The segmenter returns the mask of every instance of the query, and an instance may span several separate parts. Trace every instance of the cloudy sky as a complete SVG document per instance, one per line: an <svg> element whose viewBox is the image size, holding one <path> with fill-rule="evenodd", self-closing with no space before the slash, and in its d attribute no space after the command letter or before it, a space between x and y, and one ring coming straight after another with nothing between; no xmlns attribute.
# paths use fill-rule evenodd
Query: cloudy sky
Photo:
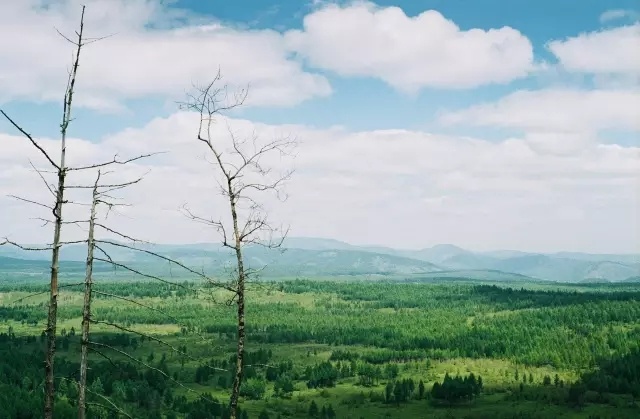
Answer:
<svg viewBox="0 0 640 419"><path fill-rule="evenodd" d="M79 20L81 2L87 5L85 30L89 36L114 35L83 50L68 149L70 164L84 164L155 151L169 152L120 170L113 180L148 172L144 181L121 195L131 206L109 216L111 225L148 240L166 243L213 242L217 233L188 220L179 210L182 205L216 219L227 209L216 195L215 173L202 144L195 141L198 118L177 108L192 84L210 81L219 67L230 89L251 86L248 102L216 124L215 138L225 139L227 124L240 135L257 134L261 142L288 135L299 142L295 161L271 161L279 169L295 167L285 204L265 198L274 223L290 223L292 235L334 238L354 243L419 248L447 242L476 250L507 249L542 251L640 252L639 200L640 196L640 12L637 1L558 0L554 1L445 0L356 2L255 0L248 2L180 0L25 0L0 2L0 106L54 154L58 145L62 98L73 49L56 31L72 34ZM30 163L45 170L47 163L7 121L0 119L0 235L22 242L48 242L51 230L32 218L48 216L47 211L8 197L12 194L46 202L51 197ZM66 219L83 219L85 207L68 208ZM85 233L70 225L64 233L67 240ZM73 184L92 181L93 173L69 179Z"/></svg>

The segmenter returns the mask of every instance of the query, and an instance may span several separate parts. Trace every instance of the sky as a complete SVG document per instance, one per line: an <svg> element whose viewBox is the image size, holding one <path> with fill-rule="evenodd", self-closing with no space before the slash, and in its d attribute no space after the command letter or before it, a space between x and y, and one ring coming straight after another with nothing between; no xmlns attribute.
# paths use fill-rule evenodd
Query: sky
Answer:
<svg viewBox="0 0 640 419"><path fill-rule="evenodd" d="M353 243L418 249L446 242L474 250L512 249L537 252L580 251L599 253L640 253L640 4L635 0L536 1L460 0L348 1L254 0L247 2L212 0L26 0L0 2L0 107L54 155L58 154L62 98L74 48L55 31L72 35L80 20L81 3L86 5L85 30L89 37L109 36L82 49L68 148L69 164L83 165L150 152L166 152L121 168L110 177L123 180L145 173L145 179L118 196L131 205L109 214L109 226L157 243L216 242L218 233L185 217L183 206L217 221L228 211L217 192L216 173L206 149L196 139L198 116L179 107L193 86L211 81L219 69L230 91L250 87L246 103L216 120L213 136L224 145L231 131L264 142L285 137L297 141L295 159L268 159L275 173L296 169L286 186L287 201L281 202L266 194L258 196L275 225L290 225L289 235L332 238ZM34 167L47 170L47 161L4 118L0 121L0 236L27 243L50 242L51 228L41 226L49 211L10 196L50 203L51 197ZM86 207L77 205L65 209L65 220L86 219ZM72 185L93 182L94 172L70 175ZM87 234L71 224L62 233L67 241ZM83 200L82 190L74 190L72 199Z"/></svg>

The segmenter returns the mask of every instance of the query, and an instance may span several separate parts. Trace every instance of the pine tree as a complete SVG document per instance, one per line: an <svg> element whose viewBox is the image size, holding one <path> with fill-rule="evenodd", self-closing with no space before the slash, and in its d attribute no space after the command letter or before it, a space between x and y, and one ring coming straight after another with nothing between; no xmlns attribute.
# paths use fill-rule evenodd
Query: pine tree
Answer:
<svg viewBox="0 0 640 419"><path fill-rule="evenodd" d="M309 408L308 415L311 418L315 418L318 416L319 412L318 407L315 401L312 401Z"/></svg>
<svg viewBox="0 0 640 419"><path fill-rule="evenodd" d="M335 419L336 417L336 413L331 404L329 404L327 408L327 419Z"/></svg>

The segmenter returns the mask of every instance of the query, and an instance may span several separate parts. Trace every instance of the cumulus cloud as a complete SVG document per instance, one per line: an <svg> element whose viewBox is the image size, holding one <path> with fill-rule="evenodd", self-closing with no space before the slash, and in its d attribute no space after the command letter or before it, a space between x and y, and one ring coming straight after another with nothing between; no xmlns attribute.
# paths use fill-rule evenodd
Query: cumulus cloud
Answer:
<svg viewBox="0 0 640 419"><path fill-rule="evenodd" d="M640 22L635 24L592 32L582 34L562 40L554 40L548 44L548 48L556 57L563 68L572 72L599 74L610 74L640 76L640 52L638 46L640 42Z"/></svg>
<svg viewBox="0 0 640 419"><path fill-rule="evenodd" d="M440 113L438 121L445 125L464 125L494 127L516 130L523 134L523 140L540 153L572 155L598 143L598 133L608 130L631 132L640 131L640 90L597 90L545 89L536 91L524 90L509 94L494 102L482 103L465 109Z"/></svg>
<svg viewBox="0 0 640 419"><path fill-rule="evenodd" d="M85 29L89 37L115 34L109 38L88 46L83 51L81 76L78 81L78 105L94 108L114 110L123 107L122 100L149 97L179 99L192 82L203 83L209 81L221 66L227 83L234 87L251 86L250 105L293 105L313 97L330 95L331 89L326 77L304 71L299 63L289 59L283 36L273 30L242 30L166 6L160 0L62 0L54 2L38 0L0 2L0 84L0 102L21 99L57 102L66 82L66 70L69 66L72 46L56 33L54 28L71 35L78 24L82 2L87 4Z"/></svg>
<svg viewBox="0 0 640 419"><path fill-rule="evenodd" d="M303 30L293 30L286 34L287 43L312 66L333 71L344 76L366 76L378 78L399 89L413 92L423 87L469 88L492 83L505 83L527 75L533 68L533 54L531 42L516 29L505 27L487 30L479 29L463 30L435 10L426 11L414 17L408 17L399 7L380 7L368 2L356 2L344 7L333 4L325 5L304 17Z"/></svg>
<svg viewBox="0 0 640 419"><path fill-rule="evenodd" d="M640 148L588 143L575 153L545 153L531 146L531 139L515 138L494 142L471 138L451 137L418 131L396 130L351 132L339 129L317 130L302 126L271 126L238 119L227 121L239 133L257 132L264 140L287 134L300 140L295 163L296 173L287 187L290 197L284 204L267 199L266 203L275 222L291 223L293 235L332 237L358 243L381 243L404 247L420 247L442 242L451 242L477 249L516 248L527 250L550 250L633 251L637 245L634 226L638 224L634 194L637 185ZM114 226L157 242L182 242L215 241L215 233L189 221L177 210L186 202L192 210L217 217L225 212L224 201L217 197L210 164L205 159L206 150L192 138L196 116L181 112L166 118L154 120L142 128L125 130L93 144L77 138L68 148L73 164L108 159L117 151L123 156L151 150L166 150L171 152L137 164L118 176L124 178L151 170L143 182L122 194L133 206L111 221ZM46 197L46 190L28 164L29 157L39 166L44 163L22 138L4 134L0 140L9 145L9 152L0 154L0 217L3 221L3 233L28 242L48 240L48 231L38 229L38 223L28 219L40 210L6 198L6 194L16 193L39 199ZM225 124L221 122L214 128L217 139L227 136ZM276 169L288 168L290 163L273 160ZM68 217L81 216L82 209L69 209ZM87 181L87 175L75 175L74 182ZM566 214L579 214L585 218L571 218ZM44 141L48 147L55 147L55 142Z"/></svg>

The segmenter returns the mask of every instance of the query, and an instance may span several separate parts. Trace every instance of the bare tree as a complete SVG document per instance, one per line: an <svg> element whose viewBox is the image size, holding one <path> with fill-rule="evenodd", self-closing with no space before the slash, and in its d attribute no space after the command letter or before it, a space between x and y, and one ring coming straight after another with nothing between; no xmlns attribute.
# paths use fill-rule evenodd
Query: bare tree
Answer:
<svg viewBox="0 0 640 419"><path fill-rule="evenodd" d="M102 184L100 183L102 172L98 170L96 179L92 189L92 198L90 210L90 218L87 220L88 226L86 270L84 288L84 292L81 329L81 356L79 372L78 389L78 415L79 419L84 419L86 415L87 400L86 402L89 341L90 324L92 320L91 313L91 309L93 286L93 276L94 254L97 245L95 235L96 226L112 232L116 231L101 224L96 222L98 205L103 204L110 209L118 204L111 202L109 192L124 188L135 184L141 181L142 177L136 179L132 181L121 183L112 183ZM70 188L85 188L82 186L75 186L71 185ZM115 163L113 162L108 162L100 167Z"/></svg>
<svg viewBox="0 0 640 419"><path fill-rule="evenodd" d="M80 371L78 385L78 419L85 419L86 415L86 390L87 378L88 356L88 347L92 293L93 271L93 257L95 246L94 236L96 216L96 209L99 197L98 192L98 185L101 174L99 169L92 193L92 201L90 213L87 244L86 272L83 303L81 333L81 350Z"/></svg>
<svg viewBox="0 0 640 419"><path fill-rule="evenodd" d="M226 87L218 87L221 77L219 72L212 82L201 88L196 87L194 93L189 95L187 102L181 104L182 108L197 112L200 116L196 139L205 145L212 158L221 195L226 198L228 205L227 221L197 215L184 206L184 212L193 220L213 227L221 234L223 246L232 250L235 258L235 270L229 286L233 293L231 301L235 301L237 308L237 346L234 378L230 400L230 412L233 419L237 417L239 395L243 376L245 345L245 293L247 285L260 270L247 267L243 251L246 245L258 245L274 248L280 247L287 233L285 229L276 227L270 222L263 205L257 196L263 193L270 193L282 200L287 197L283 194L282 187L292 174L292 169L277 174L263 161L273 155L281 157L291 156L296 142L289 138L280 138L266 142L261 142L255 133L248 137L239 138L227 123L227 148L221 138L214 138L212 130L215 119L226 111L241 105L247 97L246 91L242 91L230 99Z"/></svg>
<svg viewBox="0 0 640 419"><path fill-rule="evenodd" d="M65 180L67 175L66 156L66 140L68 127L72 119L71 114L74 91L79 65L80 54L83 46L98 39L91 39L87 40L83 38L85 8L83 5L79 29L76 33L77 37L75 42L63 35L61 35L76 47L72 67L69 75L63 103L63 114L60 126L61 144L59 163L57 163L31 135L10 117L4 110L0 110L3 116L30 141L32 145L42 153L57 174L57 186L54 191L47 185L49 191L53 193L55 199L53 207L47 207L52 210L54 221L54 227L50 273L50 293L46 331L47 339L45 363L44 419L50 419L53 415L54 395L55 391L54 382L54 362L56 347L56 335L58 296L59 255L61 244L61 233L63 222L62 211L65 200Z"/></svg>
<svg viewBox="0 0 640 419"><path fill-rule="evenodd" d="M87 401L86 394L91 391L87 386L87 374L90 349L111 362L109 357L98 348L111 350L163 375L168 379L189 391L193 391L159 369L140 361L131 355L110 345L90 340L90 327L92 323L111 326L121 331L136 334L163 345L184 357L195 360L184 352L164 340L132 329L111 321L100 320L92 317L91 306L94 293L106 297L120 299L152 310L162 315L171 317L161 309L155 308L126 297L94 290L93 269L95 261L112 265L116 269L121 268L127 272L175 286L187 287L179 283L154 275L144 273L130 265L114 260L106 250L106 245L137 251L157 258L183 269L208 283L218 282L169 257L135 245L151 243L133 237L104 224L97 219L97 210L99 206L107 206L107 215L117 207L128 205L117 201L112 192L137 184L142 180L143 176L131 181L119 183L115 182L103 182L103 173L98 170L96 179L92 186L84 185L67 185L69 189L92 189L89 219L74 222L88 224L86 271L84 286L84 295L81 332L81 357L78 384L78 417L82 419L86 417L88 405L97 403ZM98 230L133 243L130 245L96 237ZM147 154L122 162L115 160L91 166L100 168L111 165L130 162L153 154ZM93 393L98 397L102 397L114 407L113 403L102 395ZM173 318L177 325L181 322Z"/></svg>

